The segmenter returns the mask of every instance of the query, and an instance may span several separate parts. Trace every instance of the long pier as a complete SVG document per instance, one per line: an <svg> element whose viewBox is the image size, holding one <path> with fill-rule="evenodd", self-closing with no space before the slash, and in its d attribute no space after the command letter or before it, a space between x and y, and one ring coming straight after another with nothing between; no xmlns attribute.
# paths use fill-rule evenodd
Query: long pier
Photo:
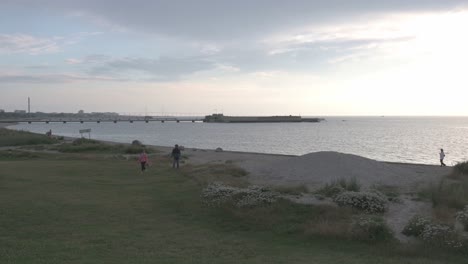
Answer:
<svg viewBox="0 0 468 264"><path fill-rule="evenodd" d="M149 118L145 117L117 117L113 118L109 117L103 118L53 118L31 119L6 119L0 120L0 123L30 123L28 124L37 123L65 123L63 124L70 123L111 123L126 122L130 123L139 122L143 122L147 123L152 122L162 122L160 123L169 122L192 122L192 123L204 121L204 117L153 117Z"/></svg>
<svg viewBox="0 0 468 264"><path fill-rule="evenodd" d="M185 122L190 122L194 123L197 122L220 123L277 123L308 122L312 122L316 123L325 120L321 118L304 118L300 116L225 116L222 114L211 114L213 115L201 116L134 116L126 115L104 116L91 116L85 117L81 116L39 117L28 117L0 119L0 123L47 123L45 124L54 123L114 123L125 122L130 123L139 122L143 122L147 123L152 122L178 122L176 123Z"/></svg>

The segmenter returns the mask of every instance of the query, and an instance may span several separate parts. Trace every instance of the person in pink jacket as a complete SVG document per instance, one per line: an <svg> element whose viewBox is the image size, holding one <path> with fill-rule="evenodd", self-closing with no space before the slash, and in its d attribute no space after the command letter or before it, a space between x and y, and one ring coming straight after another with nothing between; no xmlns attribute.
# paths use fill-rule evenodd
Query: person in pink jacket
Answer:
<svg viewBox="0 0 468 264"><path fill-rule="evenodd" d="M143 148L143 150L138 159L138 160L141 165L141 169L142 173L145 172L147 164L148 164L148 157L145 150Z"/></svg>

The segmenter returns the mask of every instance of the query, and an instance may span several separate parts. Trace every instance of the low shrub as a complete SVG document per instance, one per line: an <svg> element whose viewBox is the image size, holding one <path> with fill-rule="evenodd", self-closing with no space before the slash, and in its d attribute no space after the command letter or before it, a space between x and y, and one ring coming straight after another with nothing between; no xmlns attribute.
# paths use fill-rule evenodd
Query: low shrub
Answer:
<svg viewBox="0 0 468 264"><path fill-rule="evenodd" d="M334 180L331 182L326 184L321 188L316 191L317 194L319 194L323 195L327 197L334 197L339 194L345 191L351 191L356 192L360 191L360 185L356 179L355 178L349 179L340 178L342 179Z"/></svg>
<svg viewBox="0 0 468 264"><path fill-rule="evenodd" d="M464 207L464 209L456 213L456 219L464 226L464 230L467 231L468 231L468 205Z"/></svg>
<svg viewBox="0 0 468 264"><path fill-rule="evenodd" d="M277 193L263 187L257 186L250 186L246 189L242 189L239 193L235 195L236 205L238 207L252 207L270 204L277 201L278 197Z"/></svg>
<svg viewBox="0 0 468 264"><path fill-rule="evenodd" d="M393 234L390 228L386 224L382 217L378 216L368 215L363 215L354 219L353 223L351 227L351 233L353 238L356 239L366 241L387 241L393 239Z"/></svg>
<svg viewBox="0 0 468 264"><path fill-rule="evenodd" d="M454 181L449 179L444 179L437 185L432 185L428 191L427 189L428 195L432 202L434 207L439 206L446 206L450 208L463 209L466 204L468 204L468 179L463 179Z"/></svg>
<svg viewBox="0 0 468 264"><path fill-rule="evenodd" d="M55 148L60 152L69 153L94 152L98 152L109 151L113 150L112 146L108 144L105 144L95 140L86 139L84 138L74 140L71 144L64 143Z"/></svg>
<svg viewBox="0 0 468 264"><path fill-rule="evenodd" d="M468 175L468 161L464 161L466 162L461 162L456 164L454 167L454 172L460 174L464 175Z"/></svg>
<svg viewBox="0 0 468 264"><path fill-rule="evenodd" d="M440 246L446 247L454 249L463 249L467 247L468 241L463 237L456 233L456 231L450 226L445 224L435 223L428 219L418 216L410 220L410 221L405 227L402 233L408 236L413 236L419 238L426 243L431 245Z"/></svg>
<svg viewBox="0 0 468 264"><path fill-rule="evenodd" d="M340 206L349 206L358 209L366 211L368 213L380 213L385 211L386 207L386 200L384 195L377 192L378 191L368 192L358 192L348 191L337 195L333 200Z"/></svg>
<svg viewBox="0 0 468 264"><path fill-rule="evenodd" d="M131 145L136 146L141 146L144 145L140 142L142 141L137 140L133 140L131 144Z"/></svg>
<svg viewBox="0 0 468 264"><path fill-rule="evenodd" d="M340 186L336 185L325 185L325 186L318 190L317 191L316 193L320 195L322 195L326 197L332 197L332 198L346 191L345 189Z"/></svg>
<svg viewBox="0 0 468 264"><path fill-rule="evenodd" d="M298 185L296 186L278 186L274 187L274 190L278 192L283 194L294 195L300 195L304 193L308 193L309 191L306 185Z"/></svg>
<svg viewBox="0 0 468 264"><path fill-rule="evenodd" d="M72 141L72 145L75 146L88 145L92 144L93 145L100 144L102 143L96 140L89 139L83 138L79 138Z"/></svg>
<svg viewBox="0 0 468 264"><path fill-rule="evenodd" d="M453 233L453 229L450 226L441 224L430 223L426 225L425 224L424 228L419 236L420 237L425 241L430 243L439 244L443 243L446 239L450 237L451 233Z"/></svg>
<svg viewBox="0 0 468 264"><path fill-rule="evenodd" d="M201 195L203 203L206 205L211 206L218 206L230 201L232 201L234 194L238 193L239 189L234 187L228 186L218 183L213 183L204 188Z"/></svg>
<svg viewBox="0 0 468 264"><path fill-rule="evenodd" d="M278 199L278 195L274 192L270 190L263 187L257 186L250 186L246 188L239 188L228 186L218 183L214 183L207 186L202 192L202 200L205 205L212 206L219 206L227 203L231 203L237 207L252 207L270 204L274 202Z"/></svg>
<svg viewBox="0 0 468 264"><path fill-rule="evenodd" d="M126 154L139 154L144 150L148 153L153 153L154 149L146 147L142 145L133 145L115 144L111 144L103 142L96 140L83 138L79 138L72 141L72 143L65 143L53 148L60 152L71 153L94 152L101 152L117 154L117 153Z"/></svg>
<svg viewBox="0 0 468 264"><path fill-rule="evenodd" d="M402 232L404 235L409 236L419 237L422 233L423 232L425 227L431 223L432 222L428 219L420 216L414 216L408 223L404 228Z"/></svg>
<svg viewBox="0 0 468 264"><path fill-rule="evenodd" d="M144 146L140 145L134 145L133 142L131 146L124 147L124 153L129 154L138 154L142 152L144 150L148 152Z"/></svg>
<svg viewBox="0 0 468 264"><path fill-rule="evenodd" d="M380 193L384 194L388 200L388 201L397 203L401 202L401 199L399 198L400 194L398 187L394 186L386 185L373 185L372 188L372 190L378 191Z"/></svg>

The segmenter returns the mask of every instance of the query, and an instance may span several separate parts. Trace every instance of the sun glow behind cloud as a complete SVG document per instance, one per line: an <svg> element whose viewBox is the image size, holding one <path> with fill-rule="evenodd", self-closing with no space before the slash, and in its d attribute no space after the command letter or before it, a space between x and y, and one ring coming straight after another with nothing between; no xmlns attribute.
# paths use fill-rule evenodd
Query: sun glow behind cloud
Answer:
<svg viewBox="0 0 468 264"><path fill-rule="evenodd" d="M317 94L324 93L335 111L330 114L391 114L404 115L408 113L419 115L468 115L468 109L463 98L468 98L468 79L465 72L468 67L468 35L463 33L468 25L468 10L460 10L455 12L433 13L394 14L360 22L304 28L298 29L300 33L276 35L264 41L270 44L270 56L285 53L295 54L318 45L325 50L336 50L336 55L327 59L333 70L331 74L323 74L318 86L323 87L326 83L329 90L317 89Z"/></svg>

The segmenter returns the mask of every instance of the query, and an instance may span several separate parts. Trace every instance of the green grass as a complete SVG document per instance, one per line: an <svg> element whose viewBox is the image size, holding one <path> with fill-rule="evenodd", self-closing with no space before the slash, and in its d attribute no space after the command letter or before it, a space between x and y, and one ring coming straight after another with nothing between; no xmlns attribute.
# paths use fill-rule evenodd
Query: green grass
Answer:
<svg viewBox="0 0 468 264"><path fill-rule="evenodd" d="M7 146L18 146L29 145L48 144L52 144L57 142L57 140L48 137L44 135L36 134L28 132L11 130L3 128L0 128L0 147Z"/></svg>
<svg viewBox="0 0 468 264"><path fill-rule="evenodd" d="M41 263L264 263L422 263L426 264L445 263L466 263L466 256L445 253L437 250L422 248L401 247L394 244L370 244L335 238L328 238L315 234L303 233L303 223L311 223L304 230L315 228L314 219L328 219L335 216L323 208L283 203L270 207L236 211L203 207L200 200L200 191L204 182L197 177L227 179L231 171L187 166L175 171L169 167L169 160L159 156L145 174L140 174L137 162L102 158L98 155L61 154L36 157L32 159L15 158L0 160L0 264ZM242 178L230 177L239 182Z"/></svg>
<svg viewBox="0 0 468 264"><path fill-rule="evenodd" d="M112 144L90 139L81 138L77 139L70 143L64 143L57 146L50 147L50 149L65 153L108 153L133 154L139 154L144 150L148 153L154 153L155 151L153 148L142 145L132 145L116 144Z"/></svg>

